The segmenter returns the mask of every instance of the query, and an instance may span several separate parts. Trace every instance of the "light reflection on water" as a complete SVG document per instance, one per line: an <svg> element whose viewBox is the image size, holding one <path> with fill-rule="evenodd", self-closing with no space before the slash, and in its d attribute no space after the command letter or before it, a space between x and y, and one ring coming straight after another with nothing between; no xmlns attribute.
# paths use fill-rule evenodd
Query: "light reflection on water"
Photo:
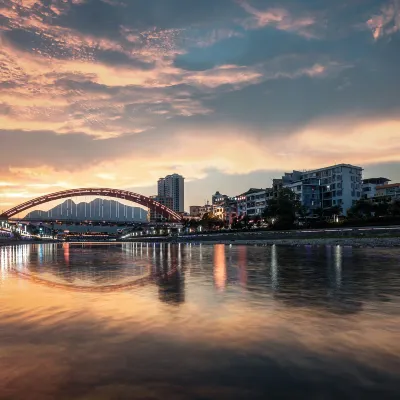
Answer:
<svg viewBox="0 0 400 400"><path fill-rule="evenodd" d="M396 249L355 249L337 246L316 247L259 247L181 244L72 244L64 243L0 247L0 398L47 398L208 399L319 398L398 398L400 371L400 314L400 251Z"/></svg>

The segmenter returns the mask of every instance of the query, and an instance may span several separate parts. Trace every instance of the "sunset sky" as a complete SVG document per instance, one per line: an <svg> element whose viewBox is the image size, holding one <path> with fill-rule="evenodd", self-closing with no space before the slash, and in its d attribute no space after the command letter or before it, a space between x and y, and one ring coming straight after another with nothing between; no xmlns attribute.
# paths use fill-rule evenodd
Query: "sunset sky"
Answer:
<svg viewBox="0 0 400 400"><path fill-rule="evenodd" d="M202 203L217 190L234 196L252 187L270 187L272 177L280 177L284 171L309 169L343 162L363 166L365 177L386 176L396 183L400 177L400 0L71 0L0 0L0 211L36 196L69 188L94 186L127 189L147 195L156 194L156 179L170 173L179 173L186 177L186 206Z"/></svg>

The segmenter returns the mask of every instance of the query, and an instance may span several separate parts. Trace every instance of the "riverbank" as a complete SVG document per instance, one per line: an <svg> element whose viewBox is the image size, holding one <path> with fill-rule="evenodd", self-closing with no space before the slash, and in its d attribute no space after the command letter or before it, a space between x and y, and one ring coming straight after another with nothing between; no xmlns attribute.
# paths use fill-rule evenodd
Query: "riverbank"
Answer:
<svg viewBox="0 0 400 400"><path fill-rule="evenodd" d="M155 238L136 238L128 241L141 242L194 243L252 245L258 245L263 246L272 245L293 246L310 245L314 246L329 245L335 245L359 247L400 247L400 229L386 230L382 230L370 231L366 232L362 230L336 231L331 230L327 231L310 231L264 232L230 232L210 234L187 235L175 237Z"/></svg>
<svg viewBox="0 0 400 400"><path fill-rule="evenodd" d="M57 243L60 241L54 240L26 240L4 239L0 239L0 247L5 246L12 246L30 244L40 244L53 243Z"/></svg>
<svg viewBox="0 0 400 400"><path fill-rule="evenodd" d="M296 239L292 239L246 240L242 239L236 240L198 240L199 243L216 244L243 245L266 246L274 245L283 246L307 246L305 245L314 246L345 246L361 248L362 247L391 247L389 248L400 247L400 238L396 238L322 238L318 239L314 238L310 239L300 238ZM186 242L178 240L177 243Z"/></svg>

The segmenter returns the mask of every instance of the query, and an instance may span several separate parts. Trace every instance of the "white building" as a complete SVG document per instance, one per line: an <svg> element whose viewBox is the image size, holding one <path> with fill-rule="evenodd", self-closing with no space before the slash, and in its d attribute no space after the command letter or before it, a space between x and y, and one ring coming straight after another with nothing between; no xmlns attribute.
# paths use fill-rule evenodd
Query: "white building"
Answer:
<svg viewBox="0 0 400 400"><path fill-rule="evenodd" d="M301 172L300 179L296 182L289 183L283 186L292 189L295 193L299 194L302 204L311 210L320 207L326 209L335 206L341 206L345 216L347 211L355 202L361 198L362 184L362 167L345 164L339 164L333 166ZM298 174L298 171L293 171L293 176ZM284 174L287 176L292 174ZM282 180L285 181L285 176Z"/></svg>
<svg viewBox="0 0 400 400"><path fill-rule="evenodd" d="M252 188L247 192L245 193L246 197L246 214L250 217L257 216L261 216L265 208L267 203L266 196L266 189L256 189Z"/></svg>
<svg viewBox="0 0 400 400"><path fill-rule="evenodd" d="M400 183L397 183L393 184L387 184L379 186L376 187L376 194L374 198L379 199L383 197L387 199L394 200L400 199Z"/></svg>
<svg viewBox="0 0 400 400"><path fill-rule="evenodd" d="M362 191L362 197L366 199L369 199L375 197L376 193L376 189L378 185L379 186L386 185L390 180L386 178L381 177L379 178L373 178L365 179L363 180Z"/></svg>
<svg viewBox="0 0 400 400"><path fill-rule="evenodd" d="M183 213L184 211L184 178L180 175L176 174L172 174L158 180L158 197L172 197L172 211Z"/></svg>

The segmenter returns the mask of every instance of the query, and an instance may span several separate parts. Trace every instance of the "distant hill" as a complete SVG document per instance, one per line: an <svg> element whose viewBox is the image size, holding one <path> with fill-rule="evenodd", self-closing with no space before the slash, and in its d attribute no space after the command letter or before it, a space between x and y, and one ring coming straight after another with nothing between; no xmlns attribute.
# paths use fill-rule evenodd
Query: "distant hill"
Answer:
<svg viewBox="0 0 400 400"><path fill-rule="evenodd" d="M37 219L50 217L60 219L84 220L99 221L105 221L109 220L114 221L136 221L138 222L147 220L147 211L139 207L134 207L125 205L113 200L106 200L98 198L88 203L84 202L78 203L78 204L71 200L67 200L48 211L35 210L27 214L24 218L30 218Z"/></svg>

